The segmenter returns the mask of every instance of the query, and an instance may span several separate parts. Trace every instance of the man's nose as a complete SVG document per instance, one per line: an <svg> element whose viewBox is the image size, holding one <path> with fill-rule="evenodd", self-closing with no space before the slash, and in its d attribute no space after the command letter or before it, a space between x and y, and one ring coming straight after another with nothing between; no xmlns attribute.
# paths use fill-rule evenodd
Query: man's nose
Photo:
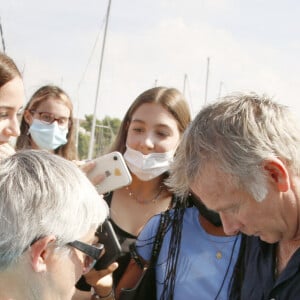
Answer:
<svg viewBox="0 0 300 300"><path fill-rule="evenodd" d="M221 217L224 232L228 235L235 235L239 232L241 227L241 223L235 219L232 215L225 213L220 212L220 219Z"/></svg>

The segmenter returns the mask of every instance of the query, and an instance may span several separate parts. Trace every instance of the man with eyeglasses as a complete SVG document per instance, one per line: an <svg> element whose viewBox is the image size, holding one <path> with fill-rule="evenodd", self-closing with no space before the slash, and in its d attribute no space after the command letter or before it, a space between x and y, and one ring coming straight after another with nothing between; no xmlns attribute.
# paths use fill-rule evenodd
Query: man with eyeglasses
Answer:
<svg viewBox="0 0 300 300"><path fill-rule="evenodd" d="M103 252L103 246L95 235L95 231L99 224L103 223L108 214L107 205L84 174L71 162L45 151L33 150L27 150L19 152L0 162L0 300L51 300L56 299L67 300L72 299L75 289L74 285L82 274L89 272Z"/></svg>

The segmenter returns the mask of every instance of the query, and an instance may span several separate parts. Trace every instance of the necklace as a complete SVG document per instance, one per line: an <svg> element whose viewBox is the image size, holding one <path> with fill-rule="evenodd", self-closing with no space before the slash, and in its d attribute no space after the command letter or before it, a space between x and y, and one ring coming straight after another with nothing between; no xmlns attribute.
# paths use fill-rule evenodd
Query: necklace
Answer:
<svg viewBox="0 0 300 300"><path fill-rule="evenodd" d="M137 196L131 189L129 186L125 187L125 188L127 191L129 196L133 199L138 203L144 205L150 204L152 203L156 203L158 199L159 199L161 194L164 189L162 188L165 186L161 185L160 184L158 192L151 198L147 200L142 200L139 198Z"/></svg>
<svg viewBox="0 0 300 300"><path fill-rule="evenodd" d="M224 249L228 247L228 242L225 242L223 246L221 247L220 248L220 243L216 242L215 242L207 237L208 242L215 248L215 252L216 251L214 256L215 256L217 260L219 260L223 258L223 251L222 253L223 249Z"/></svg>
<svg viewBox="0 0 300 300"><path fill-rule="evenodd" d="M216 236L220 235L221 238L223 232L221 227L218 226L217 228L209 221L205 218L202 218L200 213L199 215L199 221L204 231L205 237L205 238L211 246L211 248L214 248L213 252L217 260L219 260L223 258L223 251L227 246L228 248L228 240L221 240L217 241L213 240ZM214 232L214 234L209 234L208 232ZM212 237L209 236L212 235Z"/></svg>

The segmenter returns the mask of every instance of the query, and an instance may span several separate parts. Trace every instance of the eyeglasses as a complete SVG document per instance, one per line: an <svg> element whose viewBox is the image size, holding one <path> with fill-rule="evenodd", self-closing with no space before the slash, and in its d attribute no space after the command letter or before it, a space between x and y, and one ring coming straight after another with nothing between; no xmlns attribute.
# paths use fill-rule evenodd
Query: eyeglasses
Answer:
<svg viewBox="0 0 300 300"><path fill-rule="evenodd" d="M56 117L54 114L46 112L39 112L34 110L30 110L31 113L34 114L38 114L40 120L46 123L51 124L55 121L57 121L58 125L61 127L67 127L69 124L69 118L67 117Z"/></svg>
<svg viewBox="0 0 300 300"><path fill-rule="evenodd" d="M93 245L90 245L76 240L67 244L72 247L73 247L82 252L86 254L84 261L84 267L83 274L85 274L89 272L94 266L97 261L101 256L103 252L104 248L104 245L100 243L97 243Z"/></svg>

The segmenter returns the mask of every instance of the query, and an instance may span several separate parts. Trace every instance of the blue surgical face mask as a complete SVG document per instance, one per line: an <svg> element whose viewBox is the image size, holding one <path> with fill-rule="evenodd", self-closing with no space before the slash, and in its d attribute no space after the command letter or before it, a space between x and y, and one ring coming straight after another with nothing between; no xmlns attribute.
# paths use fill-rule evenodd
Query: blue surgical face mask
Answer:
<svg viewBox="0 0 300 300"><path fill-rule="evenodd" d="M176 149L167 152L161 153L151 153L147 155L143 155L142 153L131 148L127 144L126 149L124 154L124 158L131 172L137 176L140 180L144 181L148 181L159 176L165 172L169 170L171 162L173 161L173 157Z"/></svg>
<svg viewBox="0 0 300 300"><path fill-rule="evenodd" d="M67 139L66 137L68 132L68 128L58 126L56 121L50 124L48 124L37 119L33 119L33 121L30 127L28 132L31 136L32 139L37 146L41 149L50 150L54 150L63 145L67 143Z"/></svg>

